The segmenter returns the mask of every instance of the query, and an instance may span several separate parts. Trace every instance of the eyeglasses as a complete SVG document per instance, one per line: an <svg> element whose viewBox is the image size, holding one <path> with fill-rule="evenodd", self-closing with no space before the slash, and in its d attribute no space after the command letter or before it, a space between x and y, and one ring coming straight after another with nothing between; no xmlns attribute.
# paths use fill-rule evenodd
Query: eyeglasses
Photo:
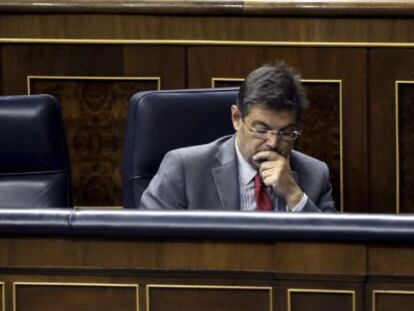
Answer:
<svg viewBox="0 0 414 311"><path fill-rule="evenodd" d="M300 136L302 132L299 130L269 130L257 128L251 128L248 124L244 122L246 126L252 133L256 138L265 140L269 138L269 135L273 135L278 137L279 140L286 141L291 141L295 140Z"/></svg>

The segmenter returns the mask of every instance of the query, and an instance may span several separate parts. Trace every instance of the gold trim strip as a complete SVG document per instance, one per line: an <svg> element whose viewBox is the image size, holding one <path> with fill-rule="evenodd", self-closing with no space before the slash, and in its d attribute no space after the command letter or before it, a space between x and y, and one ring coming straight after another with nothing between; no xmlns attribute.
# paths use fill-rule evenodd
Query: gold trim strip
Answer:
<svg viewBox="0 0 414 311"><path fill-rule="evenodd" d="M376 294L380 294L399 295L414 295L414 291L400 290L373 290L372 293L372 310L375 311L376 311Z"/></svg>
<svg viewBox="0 0 414 311"><path fill-rule="evenodd" d="M240 82L244 81L244 78L238 78L220 77L212 77L211 80L211 86L212 88L216 88L216 82Z"/></svg>
<svg viewBox="0 0 414 311"><path fill-rule="evenodd" d="M187 288L188 289L220 289L243 290L264 290L269 291L269 311L273 311L273 287L249 286L238 286L216 285L187 285L181 284L183 285L173 284L148 284L146 287L146 311L150 311L150 288L164 288L183 289Z"/></svg>
<svg viewBox="0 0 414 311"><path fill-rule="evenodd" d="M187 45L224 46L287 46L336 47L399 47L403 48L410 47L414 47L414 42L346 42L335 42L303 41L260 41L216 40L191 40L169 39L83 39L37 38L0 38L0 44L91 44L102 45L106 44L113 45Z"/></svg>
<svg viewBox="0 0 414 311"><path fill-rule="evenodd" d="M73 76L55 75L57 76L51 75L29 75L26 77L27 89L28 95L31 95L31 83L30 85L31 80L71 80L96 80L119 81L150 81L152 80L157 82L157 90L161 90L161 76L147 76L149 77L139 76L135 77L131 76L123 77L125 76Z"/></svg>
<svg viewBox="0 0 414 311"><path fill-rule="evenodd" d="M341 212L344 212L344 180L343 175L344 177L343 158L343 86L342 88L343 80L341 79L301 79L301 82L306 83L339 83L339 121L340 143L340 186L340 200ZM244 78L219 77L218 77L211 77L211 87L214 88L216 87L216 82L224 81L225 82L231 82L229 81L239 82L244 80Z"/></svg>
<svg viewBox="0 0 414 311"><path fill-rule="evenodd" d="M399 81L395 81L395 122L396 148L395 153L396 151L396 158L395 162L396 166L396 214L400 214L400 170L399 161L400 157L399 148Z"/></svg>
<svg viewBox="0 0 414 311"><path fill-rule="evenodd" d="M2 305L2 311L5 311L6 310L5 305L5 284L4 282L0 282L1 289Z"/></svg>
<svg viewBox="0 0 414 311"><path fill-rule="evenodd" d="M287 302L288 306L287 310L290 311L292 310L291 305L291 293L313 293L332 294L350 294L352 297L352 311L356 311L356 297L355 290L346 290L326 289L310 289L292 288L288 288L287 293Z"/></svg>
<svg viewBox="0 0 414 311"><path fill-rule="evenodd" d="M400 214L400 162L400 158L399 125L399 85L402 84L414 84L414 80L396 80L395 83L395 134L396 140L395 151L396 157L395 161L396 167L396 214Z"/></svg>
<svg viewBox="0 0 414 311"><path fill-rule="evenodd" d="M13 282L13 311L17 311L16 290L17 286L25 285L32 286L62 286L85 287L105 287L128 288L135 288L136 294L136 310L139 311L139 284L131 284L109 283L85 283L67 282L69 283L61 282Z"/></svg>

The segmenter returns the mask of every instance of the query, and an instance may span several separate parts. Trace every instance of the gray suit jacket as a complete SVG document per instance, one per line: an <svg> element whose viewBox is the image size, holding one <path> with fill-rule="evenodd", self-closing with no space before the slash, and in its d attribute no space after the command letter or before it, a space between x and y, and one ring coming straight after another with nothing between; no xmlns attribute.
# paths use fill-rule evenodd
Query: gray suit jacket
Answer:
<svg viewBox="0 0 414 311"><path fill-rule="evenodd" d="M240 210L239 197L238 164L235 149L235 136L226 136L208 144L178 149L168 152L164 158L157 173L142 196L140 208L145 209L168 209L229 210ZM329 170L325 163L297 151L292 151L290 158L292 168L299 186L308 196L308 201L303 210L308 212L335 211L334 202L332 198L332 189L329 178ZM281 198L277 206L286 206L285 202Z"/></svg>

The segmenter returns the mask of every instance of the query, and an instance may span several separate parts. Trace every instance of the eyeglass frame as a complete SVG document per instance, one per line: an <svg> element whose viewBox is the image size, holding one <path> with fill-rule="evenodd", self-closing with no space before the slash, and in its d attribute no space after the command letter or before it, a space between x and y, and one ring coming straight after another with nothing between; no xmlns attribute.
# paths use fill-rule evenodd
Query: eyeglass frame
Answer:
<svg viewBox="0 0 414 311"><path fill-rule="evenodd" d="M302 133L302 131L297 129L292 131L293 132L284 132L283 129L279 130L260 130L256 128L252 128L245 122L243 122L249 130L256 138L261 139L268 139L270 134L274 136L277 136L278 139L282 141L293 141L297 140ZM284 138L280 137L281 133L286 133L293 134L294 132L296 136L292 139L288 138Z"/></svg>

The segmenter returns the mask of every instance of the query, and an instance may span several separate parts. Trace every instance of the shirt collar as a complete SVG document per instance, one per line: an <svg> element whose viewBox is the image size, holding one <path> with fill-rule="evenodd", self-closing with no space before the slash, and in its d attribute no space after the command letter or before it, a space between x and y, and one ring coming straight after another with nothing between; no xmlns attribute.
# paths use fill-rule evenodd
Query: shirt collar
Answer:
<svg viewBox="0 0 414 311"><path fill-rule="evenodd" d="M235 143L235 147L238 163L238 165L239 175L243 184L245 185L252 181L256 175L257 174L257 170L250 165L250 164L244 157L241 153L238 147L237 142L237 137L236 135Z"/></svg>

